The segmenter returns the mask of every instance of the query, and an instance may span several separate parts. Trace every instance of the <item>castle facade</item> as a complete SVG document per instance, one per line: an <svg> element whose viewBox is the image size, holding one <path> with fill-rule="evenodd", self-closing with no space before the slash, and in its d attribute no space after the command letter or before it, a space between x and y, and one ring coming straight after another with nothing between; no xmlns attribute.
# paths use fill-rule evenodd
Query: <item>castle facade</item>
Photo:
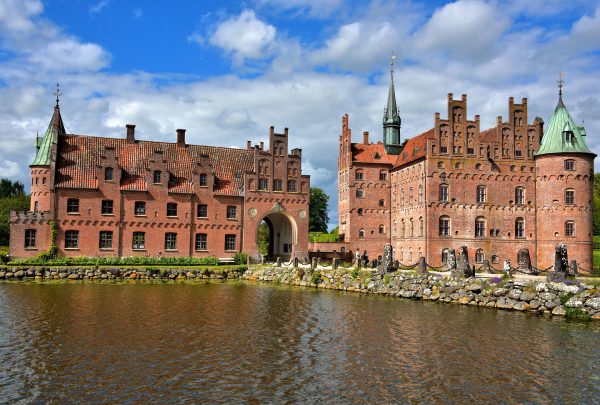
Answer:
<svg viewBox="0 0 600 405"><path fill-rule="evenodd" d="M440 266L446 261L448 249L467 246L471 262L482 263L486 260L497 267L507 258L516 265L518 249L527 248L537 269L553 265L555 246L562 241L567 244L570 259L576 260L581 271L592 269L592 190L595 154L587 147L585 128L575 123L562 100L562 83L558 103L548 125L539 117L529 121L527 98L516 104L512 96L508 101L508 116L506 120L499 116L494 127L481 130L480 115L468 116L466 94L457 99L448 93L447 117L435 113L432 128L400 143L401 122L391 71L391 82L383 122L383 142L371 143L368 132L363 133L362 142L353 142L348 115L342 117L338 164L338 203L340 244L311 244L311 250L367 251L372 258L382 254L384 244L391 243L396 259L405 264L414 264L422 255L431 266Z"/></svg>
<svg viewBox="0 0 600 405"><path fill-rule="evenodd" d="M237 251L257 256L258 225L263 221L269 226L269 248L271 257L307 256L310 177L302 174L301 149L288 150L288 129L278 134L270 127L268 150L263 144L252 146L249 140L245 149L186 144L186 129L176 130L176 143L138 140L135 136L135 125L127 125L125 138L114 138L66 134L58 101L45 136L36 140L36 156L31 165L31 203L30 212L11 212L10 255L19 258L35 256L55 245L59 254L66 256L232 257Z"/></svg>

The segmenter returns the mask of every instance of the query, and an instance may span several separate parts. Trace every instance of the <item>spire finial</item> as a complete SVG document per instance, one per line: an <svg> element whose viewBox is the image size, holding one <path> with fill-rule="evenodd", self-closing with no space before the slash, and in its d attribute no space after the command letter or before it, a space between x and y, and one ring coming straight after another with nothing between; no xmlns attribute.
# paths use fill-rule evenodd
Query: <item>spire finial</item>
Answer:
<svg viewBox="0 0 600 405"><path fill-rule="evenodd" d="M560 72L559 75L559 79L557 82L559 90L559 96L562 96L562 88L564 84L564 77L566 76L564 72Z"/></svg>
<svg viewBox="0 0 600 405"><path fill-rule="evenodd" d="M56 103L55 107L58 108L59 108L59 96L63 95L62 94L60 91L60 86L58 82L56 85L56 91L53 93L56 97Z"/></svg>
<svg viewBox="0 0 600 405"><path fill-rule="evenodd" d="M393 50L391 52L390 72L393 74L394 70L394 66L396 57Z"/></svg>

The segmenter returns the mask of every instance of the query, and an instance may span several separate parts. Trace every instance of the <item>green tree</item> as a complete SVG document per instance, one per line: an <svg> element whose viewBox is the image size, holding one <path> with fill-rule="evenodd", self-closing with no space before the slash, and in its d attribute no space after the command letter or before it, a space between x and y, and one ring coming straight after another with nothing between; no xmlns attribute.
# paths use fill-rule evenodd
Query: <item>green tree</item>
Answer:
<svg viewBox="0 0 600 405"><path fill-rule="evenodd" d="M264 257L268 256L269 251L270 239L270 232L267 224L264 220L259 224L258 231L258 240L257 244L259 253Z"/></svg>
<svg viewBox="0 0 600 405"><path fill-rule="evenodd" d="M8 179L0 179L0 198L10 197L14 197L24 195L24 185L20 182L17 181L13 182Z"/></svg>
<svg viewBox="0 0 600 405"><path fill-rule="evenodd" d="M27 211L30 207L30 197L24 194L23 194L12 197L8 197L0 198L0 246L7 246L9 242L10 218L10 210Z"/></svg>
<svg viewBox="0 0 600 405"><path fill-rule="evenodd" d="M324 191L319 188L311 188L310 191L309 218L309 232L327 232L327 225L329 221L328 212L328 204L329 196Z"/></svg>
<svg viewBox="0 0 600 405"><path fill-rule="evenodd" d="M595 173L594 177L593 190L593 235L597 236L600 235L600 173Z"/></svg>

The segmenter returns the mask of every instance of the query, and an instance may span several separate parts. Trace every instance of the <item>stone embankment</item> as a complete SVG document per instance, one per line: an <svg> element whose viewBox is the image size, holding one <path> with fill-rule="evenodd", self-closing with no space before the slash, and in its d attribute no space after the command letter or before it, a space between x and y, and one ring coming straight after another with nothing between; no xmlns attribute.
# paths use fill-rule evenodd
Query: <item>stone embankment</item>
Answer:
<svg viewBox="0 0 600 405"><path fill-rule="evenodd" d="M31 267L27 268L15 267L0 268L0 280L57 280L61 279L76 280L179 280L206 279L238 279L248 267L244 265L237 266L204 267L188 268L138 268L134 267L126 268L88 268L66 267Z"/></svg>
<svg viewBox="0 0 600 405"><path fill-rule="evenodd" d="M523 279L505 279L497 277L482 278L454 279L444 275L432 273L423 275L405 272L388 273L382 276L371 270L315 270L299 268L295 269L268 266L250 267L241 278L286 284L365 293L372 293L412 299L450 303L563 316L570 315L579 318L589 318L600 320L600 291L597 287L578 280L567 280L563 282L551 282Z"/></svg>

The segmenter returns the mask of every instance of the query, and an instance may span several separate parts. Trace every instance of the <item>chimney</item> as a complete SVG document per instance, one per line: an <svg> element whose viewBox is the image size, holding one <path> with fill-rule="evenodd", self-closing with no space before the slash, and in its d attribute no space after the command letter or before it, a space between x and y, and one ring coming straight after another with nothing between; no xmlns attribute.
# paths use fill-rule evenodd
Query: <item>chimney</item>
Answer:
<svg viewBox="0 0 600 405"><path fill-rule="evenodd" d="M363 134L363 144L368 145L369 143L369 133L368 131L364 131Z"/></svg>
<svg viewBox="0 0 600 405"><path fill-rule="evenodd" d="M288 128L286 128L288 127L284 128L284 134L287 138L288 134Z"/></svg>
<svg viewBox="0 0 600 405"><path fill-rule="evenodd" d="M126 124L126 137L127 143L135 143L135 129L136 125L132 124Z"/></svg>
<svg viewBox="0 0 600 405"><path fill-rule="evenodd" d="M247 142L247 149L252 149L251 141L249 139Z"/></svg>
<svg viewBox="0 0 600 405"><path fill-rule="evenodd" d="M181 147L185 147L186 143L185 141L185 137L186 129L178 129L176 130L177 136L177 146Z"/></svg>
<svg viewBox="0 0 600 405"><path fill-rule="evenodd" d="M260 142L260 150L263 151L264 149L264 142Z"/></svg>
<svg viewBox="0 0 600 405"><path fill-rule="evenodd" d="M270 126L269 133L271 138L274 134L274 126Z"/></svg>

